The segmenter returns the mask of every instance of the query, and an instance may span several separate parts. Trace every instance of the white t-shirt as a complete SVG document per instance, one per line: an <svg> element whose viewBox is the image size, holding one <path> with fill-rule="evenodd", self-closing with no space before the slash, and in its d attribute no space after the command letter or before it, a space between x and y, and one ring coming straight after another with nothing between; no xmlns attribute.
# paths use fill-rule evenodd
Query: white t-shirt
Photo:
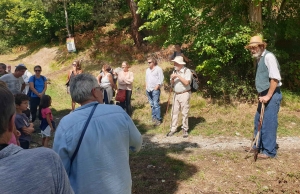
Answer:
<svg viewBox="0 0 300 194"><path fill-rule="evenodd" d="M27 69L22 77L26 85L24 91L23 89L22 93L27 94L29 89L29 79L32 75Z"/></svg>
<svg viewBox="0 0 300 194"><path fill-rule="evenodd" d="M3 75L0 79L0 80L5 82L6 83L8 88L13 94L14 95L22 92L21 89L22 85L24 82L23 78L22 77L16 78L12 73L10 74Z"/></svg>

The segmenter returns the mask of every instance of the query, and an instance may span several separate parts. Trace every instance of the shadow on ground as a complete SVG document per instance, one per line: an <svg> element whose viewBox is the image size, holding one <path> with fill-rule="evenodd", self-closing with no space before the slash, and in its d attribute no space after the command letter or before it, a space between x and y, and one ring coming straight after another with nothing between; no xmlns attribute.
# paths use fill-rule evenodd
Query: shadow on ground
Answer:
<svg viewBox="0 0 300 194"><path fill-rule="evenodd" d="M180 181L186 180L193 176L198 171L195 165L189 164L186 160L182 160L172 157L172 154L187 153L185 154L191 153L186 148L194 147L199 147L198 144L188 142L184 141L179 143L164 143L160 144L152 142L153 135L145 135L144 140L143 147L139 153L135 153L130 155L130 163L132 175L133 184L132 193L137 194L143 193L144 194L154 194L158 193L163 194L168 194L175 193L178 189ZM146 126L136 120L133 122L135 122L139 129L146 129ZM141 131L141 133L145 133L145 131Z"/></svg>

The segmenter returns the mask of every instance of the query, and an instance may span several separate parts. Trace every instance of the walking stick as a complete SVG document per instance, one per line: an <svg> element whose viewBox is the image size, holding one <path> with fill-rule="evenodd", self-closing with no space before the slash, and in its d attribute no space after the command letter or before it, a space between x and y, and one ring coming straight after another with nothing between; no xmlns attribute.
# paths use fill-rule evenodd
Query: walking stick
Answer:
<svg viewBox="0 0 300 194"><path fill-rule="evenodd" d="M167 114L170 102L170 98L172 93L172 85L170 85L169 94L167 105L167 107L165 115ZM165 128L165 120L167 119L164 119L163 122L163 131Z"/></svg>
<svg viewBox="0 0 300 194"><path fill-rule="evenodd" d="M261 108L260 118L258 126L258 130L256 135L254 139L252 140L250 149L249 150L245 158L246 159L251 151L253 150L253 145L257 146L256 147L256 149L254 151L254 161L258 160L257 159L258 154L260 149L260 144L259 146L260 142L259 140L260 138L261 129L263 122L264 112L265 108L265 104L263 102Z"/></svg>

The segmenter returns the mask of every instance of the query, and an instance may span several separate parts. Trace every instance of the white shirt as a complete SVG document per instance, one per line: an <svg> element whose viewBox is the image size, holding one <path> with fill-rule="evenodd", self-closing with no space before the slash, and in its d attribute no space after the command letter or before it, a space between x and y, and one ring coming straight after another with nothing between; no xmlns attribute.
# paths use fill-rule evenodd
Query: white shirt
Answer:
<svg viewBox="0 0 300 194"><path fill-rule="evenodd" d="M154 66L152 70L149 68L147 68L146 73L146 81L147 87L146 89L148 92L153 91L156 86L159 85L161 86L163 83L164 77L162 69L158 66Z"/></svg>
<svg viewBox="0 0 300 194"><path fill-rule="evenodd" d="M27 94L29 89L29 79L32 75L27 69L22 77L26 85L23 91L22 92L22 93Z"/></svg>
<svg viewBox="0 0 300 194"><path fill-rule="evenodd" d="M278 66L279 64L277 65L278 62L276 58L273 53L267 53L265 57L265 61L264 61L268 69L269 73L269 78L278 80L278 85L277 85L278 87L282 85L280 71L279 72ZM264 53L263 51L262 56L264 56L266 52L266 50L264 50Z"/></svg>
<svg viewBox="0 0 300 194"><path fill-rule="evenodd" d="M191 90L190 84L187 85L186 86L181 82L179 78L176 77L174 80L174 92L178 93L186 91ZM182 67L180 70L175 72L177 74L178 74L185 79L189 81L189 83L191 82L192 73L191 73L190 69L186 68L187 67Z"/></svg>

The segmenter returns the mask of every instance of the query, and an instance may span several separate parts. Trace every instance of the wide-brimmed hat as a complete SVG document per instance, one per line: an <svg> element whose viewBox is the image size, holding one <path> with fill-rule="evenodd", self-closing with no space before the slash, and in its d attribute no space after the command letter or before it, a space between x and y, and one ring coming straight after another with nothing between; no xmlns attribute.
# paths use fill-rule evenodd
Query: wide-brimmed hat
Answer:
<svg viewBox="0 0 300 194"><path fill-rule="evenodd" d="M253 47L257 46L262 45L266 46L266 44L262 39L260 36L255 36L251 37L249 44L246 46L245 47L246 49L250 49L248 48L255 46Z"/></svg>
<svg viewBox="0 0 300 194"><path fill-rule="evenodd" d="M177 56L174 58L175 59L171 61L178 63L176 64L185 65L186 63L184 61L182 56Z"/></svg>

